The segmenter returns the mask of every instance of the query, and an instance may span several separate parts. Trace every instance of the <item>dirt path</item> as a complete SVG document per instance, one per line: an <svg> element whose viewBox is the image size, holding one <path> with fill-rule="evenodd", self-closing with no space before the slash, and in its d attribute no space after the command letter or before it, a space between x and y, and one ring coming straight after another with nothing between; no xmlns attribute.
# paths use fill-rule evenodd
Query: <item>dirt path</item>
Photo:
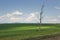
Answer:
<svg viewBox="0 0 60 40"><path fill-rule="evenodd" d="M46 38L43 40L60 40L60 36L55 36L57 37Z"/></svg>
<svg viewBox="0 0 60 40"><path fill-rule="evenodd" d="M41 39L43 40L60 40L60 35L58 35L54 36L56 35L52 36L48 37L48 36L44 38ZM40 40L40 39L39 38L39 40Z"/></svg>
<svg viewBox="0 0 60 40"><path fill-rule="evenodd" d="M42 37L37 37L33 38L23 39L26 40L60 40L60 34L56 34L58 35L49 35Z"/></svg>

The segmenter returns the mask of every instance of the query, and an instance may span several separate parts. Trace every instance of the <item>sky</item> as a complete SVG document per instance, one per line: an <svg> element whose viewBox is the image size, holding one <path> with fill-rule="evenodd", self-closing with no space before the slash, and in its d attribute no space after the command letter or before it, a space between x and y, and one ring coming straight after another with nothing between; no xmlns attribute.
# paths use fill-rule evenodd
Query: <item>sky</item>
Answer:
<svg viewBox="0 0 60 40"><path fill-rule="evenodd" d="M39 20L40 16L39 18L40 15L39 15L41 11L41 7L43 2L45 2L44 5L45 5L44 8L43 13L42 17L43 15L42 19L42 23L60 23L60 0L0 0L0 23L39 23Z"/></svg>

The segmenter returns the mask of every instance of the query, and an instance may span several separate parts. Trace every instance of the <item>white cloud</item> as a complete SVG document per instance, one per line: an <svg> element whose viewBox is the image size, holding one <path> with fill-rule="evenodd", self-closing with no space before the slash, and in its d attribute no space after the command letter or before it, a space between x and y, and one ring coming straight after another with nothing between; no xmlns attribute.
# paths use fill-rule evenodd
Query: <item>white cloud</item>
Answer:
<svg viewBox="0 0 60 40"><path fill-rule="evenodd" d="M34 20L34 17L37 16L33 13L31 13L31 15L30 13L26 19L26 21L30 21Z"/></svg>
<svg viewBox="0 0 60 40"><path fill-rule="evenodd" d="M11 17L10 20L10 22L18 22L23 20L23 18L17 17Z"/></svg>
<svg viewBox="0 0 60 40"><path fill-rule="evenodd" d="M14 16L23 15L23 13L19 11L13 11L15 12L5 14L5 15L0 16L0 20L2 18L10 17Z"/></svg>
<svg viewBox="0 0 60 40"><path fill-rule="evenodd" d="M37 12L26 14L28 15L23 14L23 12L17 11L13 11L15 12L8 13L4 15L0 16L0 23L39 23L39 13ZM59 20L60 16L56 17L50 16L44 16L42 20L43 23L59 23L60 22L60 18Z"/></svg>
<svg viewBox="0 0 60 40"><path fill-rule="evenodd" d="M55 9L59 9L60 11L60 7L54 7Z"/></svg>
<svg viewBox="0 0 60 40"><path fill-rule="evenodd" d="M2 20L4 22L17 22L22 18L18 17L19 16L23 15L23 13L19 11L13 11L15 12L5 14L5 15L0 16L0 21L2 24ZM6 20L7 20L8 21L6 21Z"/></svg>
<svg viewBox="0 0 60 40"><path fill-rule="evenodd" d="M36 13L38 12L32 13L28 13L30 14L24 15L23 13L19 11L13 11L15 12L5 14L5 15L0 16L1 21L0 19L0 21L1 23L6 23L4 22L9 23L13 23L18 22L24 22L22 23L26 22L29 23L27 22L32 22L37 19L34 19L37 17ZM2 21L3 21L3 22L2 22Z"/></svg>
<svg viewBox="0 0 60 40"><path fill-rule="evenodd" d="M15 15L22 15L24 14L20 11L16 11L11 14Z"/></svg>
<svg viewBox="0 0 60 40"><path fill-rule="evenodd" d="M13 15L11 14L7 14L4 16L10 17Z"/></svg>
<svg viewBox="0 0 60 40"><path fill-rule="evenodd" d="M43 23L56 23L60 22L58 17L50 16L45 16L43 20Z"/></svg>
<svg viewBox="0 0 60 40"><path fill-rule="evenodd" d="M58 17L60 18L60 14Z"/></svg>

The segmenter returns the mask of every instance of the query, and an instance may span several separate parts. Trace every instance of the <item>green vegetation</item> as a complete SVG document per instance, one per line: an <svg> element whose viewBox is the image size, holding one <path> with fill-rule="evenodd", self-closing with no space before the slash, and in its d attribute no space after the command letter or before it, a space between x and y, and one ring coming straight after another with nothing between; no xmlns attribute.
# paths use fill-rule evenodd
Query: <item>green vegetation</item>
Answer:
<svg viewBox="0 0 60 40"><path fill-rule="evenodd" d="M42 27L40 27L40 32L39 29L39 24L0 24L0 40L17 40L15 39L19 40L24 38L33 37L41 36L51 34L60 33L60 24L42 24Z"/></svg>

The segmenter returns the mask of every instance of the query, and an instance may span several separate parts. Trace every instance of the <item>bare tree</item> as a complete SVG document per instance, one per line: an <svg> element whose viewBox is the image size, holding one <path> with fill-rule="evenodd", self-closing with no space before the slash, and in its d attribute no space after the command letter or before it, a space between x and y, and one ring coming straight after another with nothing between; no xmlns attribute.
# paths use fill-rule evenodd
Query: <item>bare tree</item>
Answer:
<svg viewBox="0 0 60 40"><path fill-rule="evenodd" d="M39 29L40 31L40 27L42 26L42 15L43 15L44 3L43 3L41 8L40 17L40 22Z"/></svg>

